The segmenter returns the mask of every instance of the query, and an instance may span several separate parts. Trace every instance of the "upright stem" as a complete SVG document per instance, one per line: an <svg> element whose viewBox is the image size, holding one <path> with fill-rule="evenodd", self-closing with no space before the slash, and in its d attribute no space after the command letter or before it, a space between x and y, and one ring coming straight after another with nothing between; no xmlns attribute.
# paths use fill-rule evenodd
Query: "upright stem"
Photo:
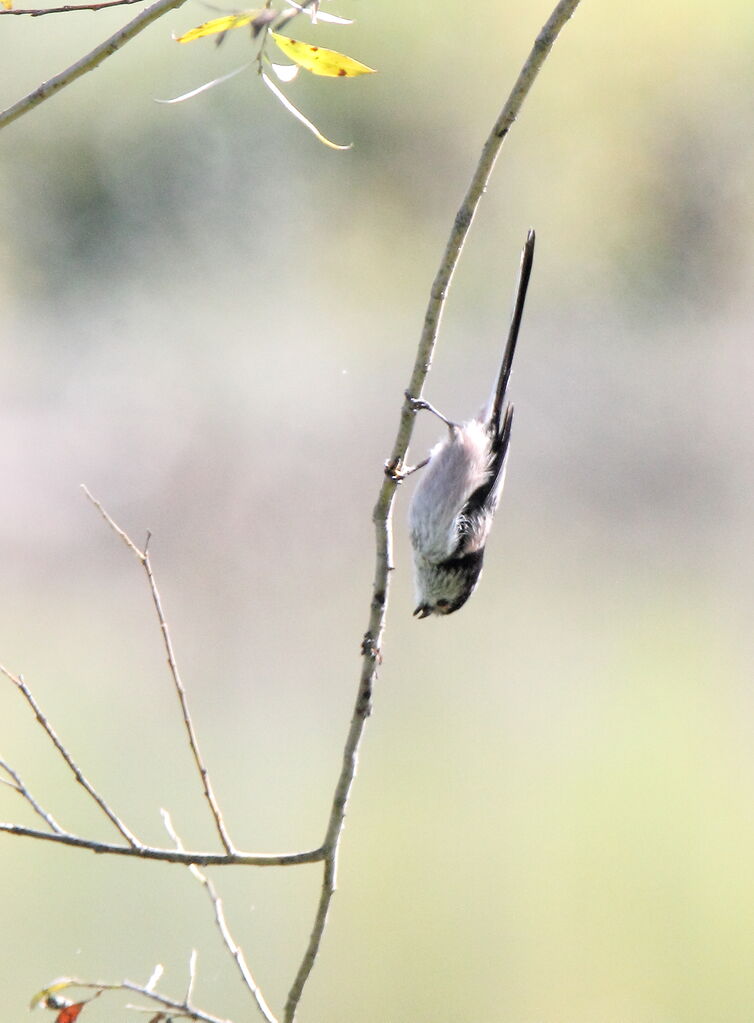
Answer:
<svg viewBox="0 0 754 1023"><path fill-rule="evenodd" d="M413 428L414 410L408 396L402 410L395 442L373 513L376 537L376 562L367 630L362 641L362 666L353 715L345 745L341 770L335 789L324 845L326 854L321 894L311 936L286 1003L284 1023L293 1023L302 993L318 954L330 905L337 883L337 859L349 798L357 767L359 750L366 722L371 710L373 689L381 659L381 644L384 631L390 573L392 569L392 510L396 490L400 481ZM431 290L420 340L407 394L418 397L430 368L448 289L481 198L487 186L502 145L558 35L578 5L579 0L561 0L540 32L508 98L497 118L483 149L466 194L456 216Z"/></svg>

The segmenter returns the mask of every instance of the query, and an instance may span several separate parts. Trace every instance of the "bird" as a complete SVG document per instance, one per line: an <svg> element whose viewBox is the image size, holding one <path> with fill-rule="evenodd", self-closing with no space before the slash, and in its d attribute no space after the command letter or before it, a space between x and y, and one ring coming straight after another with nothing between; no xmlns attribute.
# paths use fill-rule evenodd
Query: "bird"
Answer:
<svg viewBox="0 0 754 1023"><path fill-rule="evenodd" d="M500 368L491 397L478 416L460 424L450 421L427 402L406 393L413 411L428 410L447 426L448 434L433 447L427 460L418 466L423 472L412 498L409 510L409 528L413 554L417 605L413 613L419 620L432 615L443 616L455 612L467 602L479 582L487 542L503 488L514 413L513 405L505 401L533 263L536 232L530 229L523 248L511 322Z"/></svg>

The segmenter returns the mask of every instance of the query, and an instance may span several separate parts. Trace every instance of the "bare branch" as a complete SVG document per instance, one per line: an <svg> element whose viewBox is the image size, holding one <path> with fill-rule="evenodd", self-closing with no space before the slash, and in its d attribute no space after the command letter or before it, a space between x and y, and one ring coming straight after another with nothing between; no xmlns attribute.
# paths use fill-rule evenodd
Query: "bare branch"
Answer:
<svg viewBox="0 0 754 1023"><path fill-rule="evenodd" d="M318 954L329 908L337 884L337 858L349 795L356 772L358 753L366 720L371 711L372 691L379 668L392 561L392 512L396 489L403 476L402 472L413 429L414 412L407 396L402 410L396 439L373 514L376 537L376 561L368 626L362 644L362 668L352 720L344 750L342 767L335 791L324 845L326 855L320 900L311 937L286 1002L284 1022L292 1023L305 985ZM456 216L431 290L420 340L407 394L419 398L431 364L447 293L464 244L501 147L556 39L578 5L579 0L560 0L539 35L486 141L466 195Z"/></svg>
<svg viewBox="0 0 754 1023"><path fill-rule="evenodd" d="M44 810L31 794L26 786L22 781L19 775L4 761L0 759L0 767L13 779L11 783L4 779L0 779L5 784L17 791L29 804L32 808L48 825L56 834L62 834L63 830L54 819L51 814Z"/></svg>
<svg viewBox="0 0 754 1023"><path fill-rule="evenodd" d="M125 991L137 994L168 1010L175 1014L205 1023L233 1023L229 1019L216 1016L195 1007L186 1002L182 1003L155 992L147 987L137 984L126 979L117 983L111 983L83 980L75 978L68 978L68 986L101 992L110 991Z"/></svg>
<svg viewBox="0 0 754 1023"><path fill-rule="evenodd" d="M4 111L0 113L0 129L27 113L59 91L98 66L156 20L169 11L179 7L187 0L158 0L88 54L56 76L43 83L25 97Z"/></svg>
<svg viewBox="0 0 754 1023"><path fill-rule="evenodd" d="M0 672L8 678L22 694L33 711L37 720L77 780L132 848L139 849L142 844L120 819L85 777L55 732L20 675L16 676L0 664ZM49 836L49 838L61 839L61 835Z"/></svg>
<svg viewBox="0 0 754 1023"><path fill-rule="evenodd" d="M77 4L41 9L19 9L13 8L0 10L0 15L24 15L32 17L38 17L49 14L67 13L77 11L97 11L111 7L129 5L145 2L142 0L104 0L104 2L77 5Z"/></svg>
<svg viewBox="0 0 754 1023"><path fill-rule="evenodd" d="M430 368L445 301L463 246L468 235L481 198L487 186L503 143L519 112L557 37L578 6L579 0L561 0L539 34L508 98L499 115L485 144L467 192L457 213L441 262L431 289L423 330L414 367L406 394L418 398ZM389 465L399 467L403 463L412 431L414 417L408 396L403 408L396 442ZM396 487L388 480L381 495L381 503L386 505Z"/></svg>
<svg viewBox="0 0 754 1023"><path fill-rule="evenodd" d="M137 557L145 570L157 615L169 666L175 689L180 703L184 724L193 758L202 782L203 791L213 817L221 842L227 853L233 853L233 846L227 832L219 805L214 795L207 768L200 753L197 736L189 710L186 692L181 679L167 623L164 614L160 596L148 553L150 535L148 534L143 550L139 549L127 534L118 526L99 501L95 499L83 483L82 488L87 497L99 511L107 523Z"/></svg>
<svg viewBox="0 0 754 1023"><path fill-rule="evenodd" d="M194 865L189 868L193 876L204 888L212 904L215 918L223 943L238 967L242 979L263 1017L267 1023L277 1023L250 971L242 950L233 939L226 922L222 901L208 877ZM163 809L161 813L166 830L175 843L177 849L183 851L183 843L174 828L169 813ZM189 993L193 978L193 972L189 985Z"/></svg>
<svg viewBox="0 0 754 1023"><path fill-rule="evenodd" d="M333 855L329 856L325 862L322 888L313 927L306 950L286 1002L284 1014L284 1023L291 1023L294 1019L303 990L316 960L324 931L331 901L335 891L337 871L337 848Z"/></svg>
<svg viewBox="0 0 754 1023"><path fill-rule="evenodd" d="M225 917L222 901L212 883L206 875L194 867L194 874L204 887L212 903L217 925L224 943L229 952L235 961L243 981L253 998L261 1014L267 1023L277 1023L276 1019L269 1008L247 964L242 950L235 942L228 927Z"/></svg>
<svg viewBox="0 0 754 1023"><path fill-rule="evenodd" d="M184 865L221 866L239 865L264 867L273 866L287 866L324 861L326 852L322 847L293 853L271 854L248 853L236 851L228 853L218 853L195 851L180 852L176 850L142 845L134 846L122 846L100 842L65 832L59 834L42 831L6 822L0 822L0 832L84 849L99 854L132 857Z"/></svg>
<svg viewBox="0 0 754 1023"><path fill-rule="evenodd" d="M143 565L146 558L146 544L145 550L141 550L131 539L125 531L115 522L102 505L91 493L85 484L81 484L81 488L88 500L93 504L113 531L121 538L126 545L136 556Z"/></svg>
<svg viewBox="0 0 754 1023"><path fill-rule="evenodd" d="M181 679L175 657L171 639L162 608L160 596L147 552L143 561L162 634L171 673L180 704L184 723L193 757L201 780L205 797L209 805L222 844L228 854L233 852L233 846L226 829L219 805L214 795L207 768L202 758L198 744L198 740L189 709L186 692Z"/></svg>

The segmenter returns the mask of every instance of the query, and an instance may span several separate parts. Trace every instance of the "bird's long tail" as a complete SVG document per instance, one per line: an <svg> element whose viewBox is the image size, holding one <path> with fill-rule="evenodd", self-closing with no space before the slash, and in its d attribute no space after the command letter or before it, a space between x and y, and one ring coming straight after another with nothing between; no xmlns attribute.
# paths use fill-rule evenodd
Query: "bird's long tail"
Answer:
<svg viewBox="0 0 754 1023"><path fill-rule="evenodd" d="M517 341L522 319L525 300L532 269L535 243L535 231L530 229L522 253L519 274L512 317L502 363L492 401L489 420L493 436L499 433L505 398Z"/></svg>

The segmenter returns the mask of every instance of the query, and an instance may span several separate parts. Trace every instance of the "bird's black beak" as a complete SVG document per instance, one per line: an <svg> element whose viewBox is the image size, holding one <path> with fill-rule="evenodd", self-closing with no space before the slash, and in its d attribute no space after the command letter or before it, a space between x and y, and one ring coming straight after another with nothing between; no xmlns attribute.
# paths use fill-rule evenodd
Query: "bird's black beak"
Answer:
<svg viewBox="0 0 754 1023"><path fill-rule="evenodd" d="M413 611L413 616L420 619L426 618L428 616L432 614L432 609L430 605L424 604L419 606Z"/></svg>

